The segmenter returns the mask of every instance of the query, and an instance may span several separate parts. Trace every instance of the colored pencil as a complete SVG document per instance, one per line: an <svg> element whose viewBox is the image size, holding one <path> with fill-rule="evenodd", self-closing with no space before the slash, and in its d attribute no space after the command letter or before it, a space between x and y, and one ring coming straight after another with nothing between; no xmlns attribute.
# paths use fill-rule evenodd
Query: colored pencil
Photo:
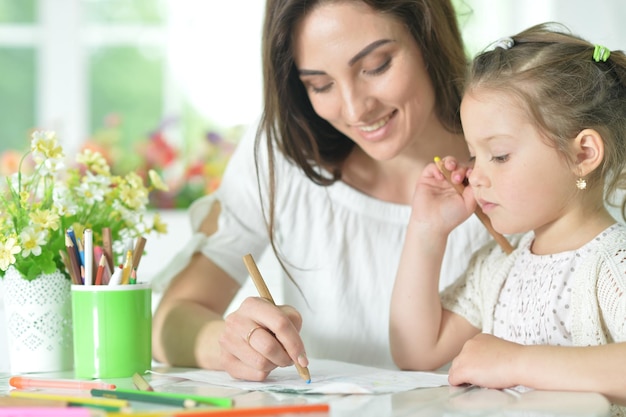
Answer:
<svg viewBox="0 0 626 417"><path fill-rule="evenodd" d="M138 269L139 264L144 251L144 249L146 242L146 238L142 236L141 236L137 238L137 240L135 246L133 250L132 267L132 269Z"/></svg>
<svg viewBox="0 0 626 417"><path fill-rule="evenodd" d="M107 415L103 412L80 407L70 408L45 407L4 407L0 409L0 417L104 417Z"/></svg>
<svg viewBox="0 0 626 417"><path fill-rule="evenodd" d="M103 252L106 258L110 271L114 270L115 263L113 251L112 246L112 237L111 230L108 226L102 229Z"/></svg>
<svg viewBox="0 0 626 417"><path fill-rule="evenodd" d="M126 259L123 265L121 281L121 284L129 284L129 280L131 271L132 261L132 250L128 250L126 254Z"/></svg>
<svg viewBox="0 0 626 417"><path fill-rule="evenodd" d="M73 283L77 285L82 284L80 270L80 264L77 255L76 249L70 236L66 233L65 239L65 243L67 251L69 262L69 273Z"/></svg>
<svg viewBox="0 0 626 417"><path fill-rule="evenodd" d="M83 233L83 239L84 247L83 245L84 259L85 276L84 285L92 285L94 281L93 272L93 233L91 229L85 229Z"/></svg>
<svg viewBox="0 0 626 417"><path fill-rule="evenodd" d="M97 269L95 281L95 285L102 285L102 279L107 263L106 259L104 255L103 254L100 258L99 263Z"/></svg>
<svg viewBox="0 0 626 417"><path fill-rule="evenodd" d="M260 296L275 305L275 303L255 262L251 254L247 254L242 258ZM311 379L309 371L306 367L302 367L297 361L293 362L301 378L308 383L310 383Z"/></svg>
<svg viewBox="0 0 626 417"><path fill-rule="evenodd" d="M330 408L328 404L298 404L296 405L280 405L259 407L241 408L237 408L214 410L213 409L205 410L183 411L174 413L172 417L225 417L236 416L240 417L253 416L264 416L284 414L295 414L319 412L329 413Z"/></svg>
<svg viewBox="0 0 626 417"><path fill-rule="evenodd" d="M35 378L29 378L18 376L14 376L9 379L9 384L13 387L20 389L27 388L45 388L62 389L85 390L89 390L94 388L107 389L115 389L116 385L108 383L95 381L69 380L39 379Z"/></svg>
<svg viewBox="0 0 626 417"><path fill-rule="evenodd" d="M105 407L105 409L112 409L108 411L115 411L129 406L129 402L127 400L103 398L99 398L76 396L72 396L53 394L47 394L39 392L25 391L19 391L13 390L9 392L9 396L20 398L26 398L48 400L64 401L71 405L92 406Z"/></svg>
<svg viewBox="0 0 626 417"><path fill-rule="evenodd" d="M122 282L122 271L123 265L120 265L118 269L117 267L114 272L112 274L109 281L108 285L120 285Z"/></svg>
<svg viewBox="0 0 626 417"><path fill-rule="evenodd" d="M495 230L491 224L489 217L485 214L479 206L477 206L475 212L476 215L483 224L494 239L501 247L505 253L510 254L513 250L513 248L506 238ZM439 157L435 157L434 160L437 167L447 180L455 189L461 195L466 187L462 184L457 184L452 182L451 173L445 166L443 161Z"/></svg>
<svg viewBox="0 0 626 417"><path fill-rule="evenodd" d="M220 407L229 408L233 406L233 399L226 397L211 397L184 393L148 391L138 391L118 388L112 392L123 394L132 394L130 395L139 394L147 398L152 397L164 397L182 400L192 400L199 404L206 404Z"/></svg>
<svg viewBox="0 0 626 417"><path fill-rule="evenodd" d="M135 373L132 378L134 384L137 389L141 391L155 391L152 387L139 373Z"/></svg>
<svg viewBox="0 0 626 417"><path fill-rule="evenodd" d="M7 407L46 407L50 408L55 407L69 407L67 401L51 400L34 399L26 398L18 398L7 396L0 396L0 408Z"/></svg>
<svg viewBox="0 0 626 417"><path fill-rule="evenodd" d="M189 408L197 406L197 402L186 397L181 398L167 395L163 393L133 390L114 390L92 389L90 391L92 396L113 399L125 400L150 403L178 407Z"/></svg>

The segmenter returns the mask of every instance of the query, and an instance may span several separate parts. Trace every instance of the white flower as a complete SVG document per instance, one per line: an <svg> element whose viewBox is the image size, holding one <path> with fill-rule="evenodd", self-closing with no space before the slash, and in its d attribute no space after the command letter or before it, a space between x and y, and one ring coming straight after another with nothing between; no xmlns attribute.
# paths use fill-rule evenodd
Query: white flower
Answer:
<svg viewBox="0 0 626 417"><path fill-rule="evenodd" d="M16 262L15 255L21 251L21 247L17 243L16 239L14 237L10 237L4 242L0 242L0 270L6 271L8 267Z"/></svg>
<svg viewBox="0 0 626 417"><path fill-rule="evenodd" d="M24 229L20 235L20 239L22 243L22 256L25 257L29 256L31 253L35 256L39 256L42 250L41 246L46 244L47 231L43 230L37 230L33 227L29 227Z"/></svg>

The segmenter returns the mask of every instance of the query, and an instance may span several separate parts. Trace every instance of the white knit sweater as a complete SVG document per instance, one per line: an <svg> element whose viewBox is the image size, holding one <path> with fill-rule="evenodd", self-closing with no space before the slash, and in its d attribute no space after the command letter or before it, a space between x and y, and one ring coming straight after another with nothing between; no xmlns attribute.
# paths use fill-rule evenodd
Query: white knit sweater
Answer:
<svg viewBox="0 0 626 417"><path fill-rule="evenodd" d="M571 303L572 309L571 331L573 346L591 346L626 341L626 225L616 224L607 229L591 242L586 245L587 249L586 253L593 253L583 260L570 278L572 285ZM466 318L472 325L486 333L493 334L494 322L494 311L500 295L500 291L520 253L520 248L507 256L496 243L491 242L475 253L465 274L442 293L442 302L445 308ZM518 248L525 247L535 236L532 232L519 237ZM614 406L612 415L619 415L623 411Z"/></svg>

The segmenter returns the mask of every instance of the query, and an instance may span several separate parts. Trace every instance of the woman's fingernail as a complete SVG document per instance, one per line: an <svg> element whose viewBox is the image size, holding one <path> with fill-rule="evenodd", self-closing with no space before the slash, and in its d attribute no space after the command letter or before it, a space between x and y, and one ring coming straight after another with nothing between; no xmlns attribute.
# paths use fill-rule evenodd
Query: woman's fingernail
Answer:
<svg viewBox="0 0 626 417"><path fill-rule="evenodd" d="M305 353L303 353L299 355L297 359L298 359L298 364L303 367L307 367L309 363L308 359Z"/></svg>

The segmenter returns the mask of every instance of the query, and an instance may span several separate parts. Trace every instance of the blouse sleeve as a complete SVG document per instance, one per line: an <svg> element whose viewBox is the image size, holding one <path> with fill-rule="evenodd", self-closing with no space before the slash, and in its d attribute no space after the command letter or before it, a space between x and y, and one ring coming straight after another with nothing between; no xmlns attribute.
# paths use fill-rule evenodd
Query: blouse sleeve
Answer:
<svg viewBox="0 0 626 417"><path fill-rule="evenodd" d="M193 254L200 252L242 285L247 277L247 272L242 259L243 255L249 253L258 258L269 244L259 196L259 188L254 157L255 129L249 129L239 143L228 164L219 187L213 194L202 197L193 203L188 210L193 235L172 260L152 282L152 286L155 291L163 291L174 277L188 265ZM215 202L219 202L221 207L217 230L212 236L207 236L198 230Z"/></svg>

